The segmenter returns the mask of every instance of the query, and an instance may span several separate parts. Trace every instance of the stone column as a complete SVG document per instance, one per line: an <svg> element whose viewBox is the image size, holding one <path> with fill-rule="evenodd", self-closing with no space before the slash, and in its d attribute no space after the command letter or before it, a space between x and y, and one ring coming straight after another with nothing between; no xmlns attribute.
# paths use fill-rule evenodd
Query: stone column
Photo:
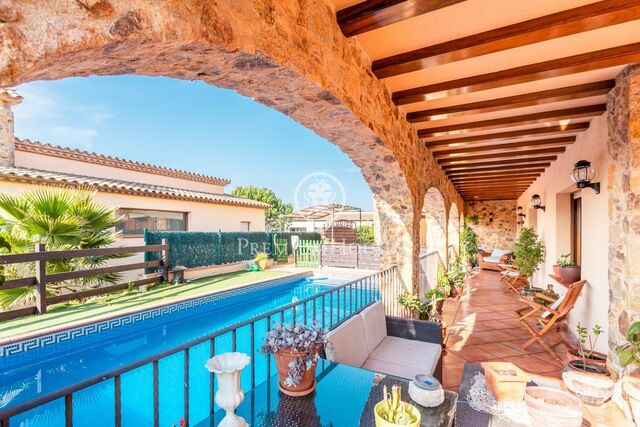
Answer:
<svg viewBox="0 0 640 427"><path fill-rule="evenodd" d="M640 319L640 123L640 64L626 67L616 80L616 86L609 94L607 104L608 117L609 195L609 225L610 229L609 254L609 284L610 288L609 333L610 365L619 376L622 372L614 349L625 341L625 336L631 323Z"/></svg>
<svg viewBox="0 0 640 427"><path fill-rule="evenodd" d="M23 99L16 92L10 89L0 89L0 167L13 167L15 158L15 146L14 123L14 117L12 107L20 103Z"/></svg>

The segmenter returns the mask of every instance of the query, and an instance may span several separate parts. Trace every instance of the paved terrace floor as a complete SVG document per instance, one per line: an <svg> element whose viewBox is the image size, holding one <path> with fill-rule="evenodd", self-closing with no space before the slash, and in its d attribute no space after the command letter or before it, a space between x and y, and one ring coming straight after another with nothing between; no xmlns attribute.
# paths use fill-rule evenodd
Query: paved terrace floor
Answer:
<svg viewBox="0 0 640 427"><path fill-rule="evenodd" d="M535 343L525 350L521 347L531 336L515 318L514 311L525 306L513 292L505 293L505 284L500 281L500 274L496 272L484 271L468 280L465 295L460 301L448 300L445 305L443 318L450 326L443 361L444 387L454 391L458 390L465 362L479 363L483 361L507 361L515 364L525 371L538 376L561 379L563 365L553 359L539 344ZM566 346L560 333L554 332L547 335L552 345L559 344L553 348L561 358L566 361Z"/></svg>

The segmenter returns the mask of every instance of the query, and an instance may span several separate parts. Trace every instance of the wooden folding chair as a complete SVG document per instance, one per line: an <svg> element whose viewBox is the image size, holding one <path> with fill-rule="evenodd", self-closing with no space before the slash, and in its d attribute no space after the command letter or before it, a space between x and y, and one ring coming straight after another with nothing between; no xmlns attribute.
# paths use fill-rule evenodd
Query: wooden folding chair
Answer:
<svg viewBox="0 0 640 427"><path fill-rule="evenodd" d="M513 266L499 265L503 270L501 279L500 280L506 283L507 287L504 292L505 294L511 290L517 294L521 294L519 288L527 284L526 279L522 276L517 268Z"/></svg>
<svg viewBox="0 0 640 427"><path fill-rule="evenodd" d="M536 293L534 297L543 299L553 303L549 306L545 306L527 298L521 297L520 301L526 303L528 306L515 311L517 317L532 336L533 337L522 346L524 350L536 341L552 356L562 363L562 359L558 356L544 339L545 334L555 328L558 332L562 322L566 322L566 318L573 308L584 286L585 281L579 281L569 285L565 294L558 299L554 299L543 293ZM533 327L527 320L535 320ZM536 329L539 325L540 329Z"/></svg>

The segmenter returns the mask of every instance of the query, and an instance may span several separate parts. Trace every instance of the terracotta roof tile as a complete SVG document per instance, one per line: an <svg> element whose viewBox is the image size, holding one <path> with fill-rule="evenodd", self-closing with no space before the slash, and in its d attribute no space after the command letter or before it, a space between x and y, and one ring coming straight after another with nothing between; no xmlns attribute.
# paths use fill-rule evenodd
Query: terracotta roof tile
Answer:
<svg viewBox="0 0 640 427"><path fill-rule="evenodd" d="M268 208L267 204L242 197L231 195L225 193L219 194L142 183L138 183L105 178L94 177L58 172L43 171L38 169L0 167L0 180L4 180L42 184L48 184L64 186L78 187L101 191L144 196L184 200L207 203L264 208Z"/></svg>
<svg viewBox="0 0 640 427"><path fill-rule="evenodd" d="M28 152L96 164L159 175L224 186L229 184L231 180L176 169L139 162L77 149L68 148L29 140L16 138L16 151Z"/></svg>

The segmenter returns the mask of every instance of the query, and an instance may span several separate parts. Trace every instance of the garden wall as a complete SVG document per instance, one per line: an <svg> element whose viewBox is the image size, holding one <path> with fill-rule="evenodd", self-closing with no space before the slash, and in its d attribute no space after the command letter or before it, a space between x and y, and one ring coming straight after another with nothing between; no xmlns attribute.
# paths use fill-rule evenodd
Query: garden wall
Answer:
<svg viewBox="0 0 640 427"><path fill-rule="evenodd" d="M478 215L478 224L468 224L477 234L478 238L477 242L478 248L488 251L498 248L501 249L513 249L515 242L517 231L517 219L516 212L517 204L515 200L494 200L492 201L474 201L465 203L465 217L467 218L473 215ZM493 221L490 220L490 214L493 214Z"/></svg>

